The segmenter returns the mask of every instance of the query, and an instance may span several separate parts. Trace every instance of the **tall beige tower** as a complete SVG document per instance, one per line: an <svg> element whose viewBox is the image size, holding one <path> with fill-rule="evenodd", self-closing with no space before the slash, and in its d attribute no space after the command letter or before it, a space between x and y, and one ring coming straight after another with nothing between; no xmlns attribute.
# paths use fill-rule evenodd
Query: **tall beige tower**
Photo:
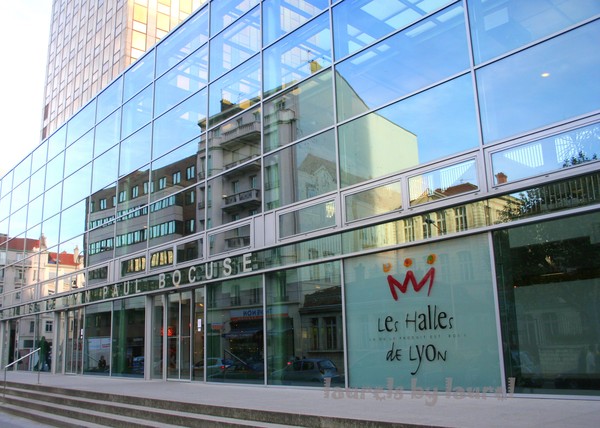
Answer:
<svg viewBox="0 0 600 428"><path fill-rule="evenodd" d="M41 135L42 140L47 137L134 61L207 0L54 0L50 30L47 72Z"/></svg>

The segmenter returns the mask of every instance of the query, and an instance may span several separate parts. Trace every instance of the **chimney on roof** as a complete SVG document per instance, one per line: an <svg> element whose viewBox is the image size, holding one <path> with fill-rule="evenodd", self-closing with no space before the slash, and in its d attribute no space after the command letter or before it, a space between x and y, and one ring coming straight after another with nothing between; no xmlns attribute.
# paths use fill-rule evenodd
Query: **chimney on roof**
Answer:
<svg viewBox="0 0 600 428"><path fill-rule="evenodd" d="M40 249L43 250L47 250L47 241L46 236L42 233L41 237L40 238Z"/></svg>

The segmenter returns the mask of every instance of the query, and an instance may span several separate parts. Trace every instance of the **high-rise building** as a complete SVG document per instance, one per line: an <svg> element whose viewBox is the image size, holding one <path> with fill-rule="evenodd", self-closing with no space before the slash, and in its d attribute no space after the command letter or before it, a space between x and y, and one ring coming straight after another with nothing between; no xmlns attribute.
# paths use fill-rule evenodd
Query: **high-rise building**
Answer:
<svg viewBox="0 0 600 428"><path fill-rule="evenodd" d="M42 129L42 139L46 138L131 64L202 4L207 0L54 0L50 31Z"/></svg>
<svg viewBox="0 0 600 428"><path fill-rule="evenodd" d="M80 108L0 181L0 255L3 289L0 313L0 357L2 364L26 355L52 319L50 370L56 373L267 385L322 386L324 381L352 388L423 387L458 392L515 389L517 394L596 395L600 394L600 162L600 5L597 1L489 0L405 1L351 0L217 0L207 2Z"/></svg>

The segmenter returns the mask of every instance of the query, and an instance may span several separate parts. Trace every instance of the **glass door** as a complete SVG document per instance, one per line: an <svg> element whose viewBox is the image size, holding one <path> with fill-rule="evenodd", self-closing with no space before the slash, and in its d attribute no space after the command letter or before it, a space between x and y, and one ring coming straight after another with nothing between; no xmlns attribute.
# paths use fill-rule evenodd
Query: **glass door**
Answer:
<svg viewBox="0 0 600 428"><path fill-rule="evenodd" d="M204 316L204 301L205 287L194 290L194 316L192 328L193 332L193 380L204 381L204 333L205 329ZM216 364L221 364L217 360Z"/></svg>
<svg viewBox="0 0 600 428"><path fill-rule="evenodd" d="M191 344L192 294L190 290L182 293L175 293L168 295L167 300L167 365L167 379L190 380L191 374Z"/></svg>
<svg viewBox="0 0 600 428"><path fill-rule="evenodd" d="M76 309L67 312L67 339L65 361L65 373L72 374L81 374L83 365L83 325L83 309Z"/></svg>

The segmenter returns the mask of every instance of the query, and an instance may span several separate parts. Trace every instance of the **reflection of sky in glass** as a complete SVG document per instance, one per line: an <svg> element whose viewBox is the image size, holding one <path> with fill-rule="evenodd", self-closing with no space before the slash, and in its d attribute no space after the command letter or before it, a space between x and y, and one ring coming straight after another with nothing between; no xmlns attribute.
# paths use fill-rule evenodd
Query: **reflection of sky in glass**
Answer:
<svg viewBox="0 0 600 428"><path fill-rule="evenodd" d="M266 50L264 54L265 79L264 86L264 93L269 94L298 81L330 65L332 61L331 54L331 37L329 27L329 14L323 14L303 27L283 39Z"/></svg>
<svg viewBox="0 0 600 428"><path fill-rule="evenodd" d="M423 163L465 150L477 147L479 143L478 130L476 119L473 90L470 75L466 75L409 98L379 111L378 113L401 127L416 135L418 143L418 163Z"/></svg>
<svg viewBox="0 0 600 428"><path fill-rule="evenodd" d="M457 195L467 192L473 191L478 189L478 184L476 166L476 161L469 161L435 170L424 174L409 178L409 193L411 205L415 205L413 202L421 203Z"/></svg>
<svg viewBox="0 0 600 428"><path fill-rule="evenodd" d="M276 39L286 33L292 31L302 25L314 16L327 7L329 2L326 0L266 0L263 4L263 45L268 45Z"/></svg>
<svg viewBox="0 0 600 428"><path fill-rule="evenodd" d="M260 48L260 15L258 7L256 10L245 16L238 22L211 40L210 45L211 58L209 63L211 80L218 78L221 75L234 68L256 53Z"/></svg>
<svg viewBox="0 0 600 428"><path fill-rule="evenodd" d="M484 139L486 143L493 142L541 127L545 125L597 110L600 106L600 60L598 45L600 38L600 22L594 22L568 33L558 39L553 39L492 64L477 71Z"/></svg>
<svg viewBox="0 0 600 428"><path fill-rule="evenodd" d="M513 0L500 2L488 1L477 1L469 3L469 13L473 36L474 55L476 63L481 63L502 54L552 34L600 13L600 2L596 0L566 0L558 1L536 0Z"/></svg>
<svg viewBox="0 0 600 428"><path fill-rule="evenodd" d="M455 6L442 11L350 58L337 65L338 81L337 93L338 97L338 119L342 120L376 107L461 72L469 68L468 49L464 24L464 16L462 6Z"/></svg>
<svg viewBox="0 0 600 428"><path fill-rule="evenodd" d="M401 0L347 0L333 7L333 20L335 47L335 54L337 59L341 58L356 51L365 46L413 22L449 2L448 0L411 0L410 2Z"/></svg>
<svg viewBox="0 0 600 428"><path fill-rule="evenodd" d="M492 154L492 164L496 184L522 179L591 161L600 157L600 126L595 124L533 142Z"/></svg>

